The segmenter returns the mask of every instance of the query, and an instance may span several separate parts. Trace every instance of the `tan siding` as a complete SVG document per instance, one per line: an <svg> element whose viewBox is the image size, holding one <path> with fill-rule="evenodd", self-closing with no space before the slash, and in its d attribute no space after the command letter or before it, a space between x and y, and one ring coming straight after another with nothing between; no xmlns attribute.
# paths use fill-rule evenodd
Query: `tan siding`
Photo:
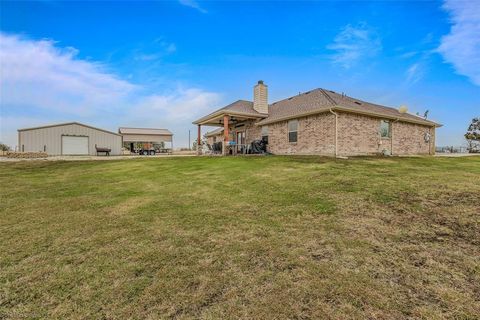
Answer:
<svg viewBox="0 0 480 320"><path fill-rule="evenodd" d="M45 145L46 147L46 152L50 155L62 155L62 135L66 135L89 136L89 155L96 155L95 144L99 147L107 147L112 149L111 154L114 155L121 155L121 147L122 137L117 135L94 129L76 124L67 125L43 128L28 130L19 132L19 144L20 151L23 143L25 152L32 152L43 151Z"/></svg>

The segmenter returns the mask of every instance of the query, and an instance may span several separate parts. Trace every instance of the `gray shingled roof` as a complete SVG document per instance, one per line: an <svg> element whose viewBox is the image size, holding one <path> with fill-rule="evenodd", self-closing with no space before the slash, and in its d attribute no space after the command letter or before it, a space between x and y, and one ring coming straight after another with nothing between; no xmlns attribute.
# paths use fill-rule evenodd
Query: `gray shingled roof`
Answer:
<svg viewBox="0 0 480 320"><path fill-rule="evenodd" d="M167 129L147 128L130 128L123 127L119 128L119 133L122 134L129 134L148 135L174 135Z"/></svg>
<svg viewBox="0 0 480 320"><path fill-rule="evenodd" d="M397 109L367 102L357 99L339 94L332 91L319 88L274 103L269 105L269 117L258 122L259 125L272 123L303 115L329 111L332 108L357 113L362 113L369 114L391 118L399 119L411 122L422 123L428 125L439 125L436 123L408 113L400 113Z"/></svg>
<svg viewBox="0 0 480 320"><path fill-rule="evenodd" d="M227 110L236 112L247 113L253 113L251 114L261 115L257 111L253 109L253 102L244 100L239 100L222 108L219 110Z"/></svg>
<svg viewBox="0 0 480 320"><path fill-rule="evenodd" d="M238 100L222 108L218 109L211 113L193 122L194 123L201 122L206 119L217 114L221 114L223 112L228 111L233 113L242 114L247 116L260 117L266 117L266 114L260 113L253 109L253 102L244 100Z"/></svg>
<svg viewBox="0 0 480 320"><path fill-rule="evenodd" d="M268 118L265 114L259 113L253 109L253 102L244 100L239 100L233 103L215 111L193 123L197 123L214 115L220 114L224 111L236 112L254 116L260 116L266 118L256 123L259 125L267 124L315 113L327 112L331 109L356 113L366 114L393 119L398 119L411 122L433 126L442 126L437 123L409 113L400 113L398 109L384 106L364 101L336 93L333 91L319 88L270 104Z"/></svg>
<svg viewBox="0 0 480 320"><path fill-rule="evenodd" d="M259 124L266 122L270 123L285 118L311 112L325 109L326 110L336 105L330 98L319 89L316 89L305 93L282 100L269 105L269 117L259 122Z"/></svg>
<svg viewBox="0 0 480 320"><path fill-rule="evenodd" d="M398 108L394 108L380 105L364 101L350 97L340 95L340 94L328 91L327 94L333 98L337 103L340 106L344 107L353 111L364 112L369 112L396 118L403 120L410 121L420 122L424 123L428 125L440 125L432 121L427 120L422 117L407 113L403 113L399 112Z"/></svg>

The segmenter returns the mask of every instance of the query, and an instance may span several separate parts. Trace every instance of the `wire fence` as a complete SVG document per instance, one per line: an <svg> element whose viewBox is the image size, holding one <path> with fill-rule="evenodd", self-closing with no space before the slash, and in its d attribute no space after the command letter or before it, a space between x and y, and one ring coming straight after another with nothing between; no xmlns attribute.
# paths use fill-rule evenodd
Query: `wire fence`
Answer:
<svg viewBox="0 0 480 320"><path fill-rule="evenodd" d="M436 152L439 153L468 153L469 151L467 147L463 146L444 146L440 147L436 147Z"/></svg>

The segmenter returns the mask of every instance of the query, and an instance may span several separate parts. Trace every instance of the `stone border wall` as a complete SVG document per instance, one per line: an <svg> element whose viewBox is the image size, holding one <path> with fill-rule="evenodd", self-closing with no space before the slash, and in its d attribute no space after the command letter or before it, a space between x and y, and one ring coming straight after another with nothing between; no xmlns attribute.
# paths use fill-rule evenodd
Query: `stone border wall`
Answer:
<svg viewBox="0 0 480 320"><path fill-rule="evenodd" d="M25 159L38 158L46 158L48 157L47 153L43 152L7 152L6 155L7 158L21 158Z"/></svg>

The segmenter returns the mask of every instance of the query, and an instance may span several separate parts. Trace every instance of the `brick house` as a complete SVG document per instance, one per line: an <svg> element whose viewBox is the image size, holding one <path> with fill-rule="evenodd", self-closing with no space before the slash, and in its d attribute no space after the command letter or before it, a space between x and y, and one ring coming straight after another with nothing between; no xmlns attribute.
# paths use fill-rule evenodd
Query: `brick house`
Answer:
<svg viewBox="0 0 480 320"><path fill-rule="evenodd" d="M380 154L397 155L430 155L435 153L435 130L440 124L406 112L406 110L392 108L367 102L323 89L315 89L268 105L268 87L261 80L254 87L254 101L239 100L192 122L198 126L198 140L201 141L201 126L216 126L220 128L206 134L207 143L223 142L223 154L244 152L252 141L261 139L268 141L267 150L274 154L313 154L333 156L347 156Z"/></svg>

